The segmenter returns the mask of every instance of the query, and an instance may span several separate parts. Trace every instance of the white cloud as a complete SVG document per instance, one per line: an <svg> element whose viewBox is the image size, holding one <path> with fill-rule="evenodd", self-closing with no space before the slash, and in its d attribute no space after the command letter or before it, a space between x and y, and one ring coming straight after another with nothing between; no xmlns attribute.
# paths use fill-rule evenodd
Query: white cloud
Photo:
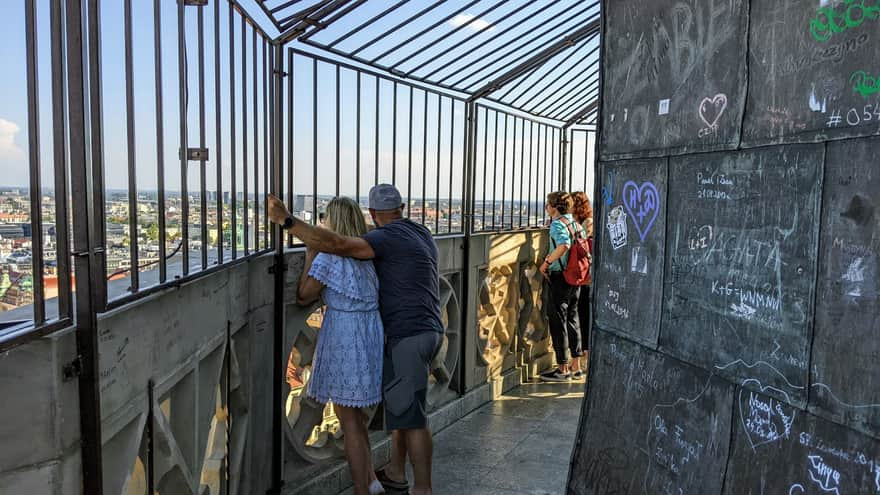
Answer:
<svg viewBox="0 0 880 495"><path fill-rule="evenodd" d="M19 161L26 159L26 154L14 141L15 135L20 132L19 126L13 122L0 118L0 159Z"/></svg>
<svg viewBox="0 0 880 495"><path fill-rule="evenodd" d="M494 27L488 22L480 18L470 22L467 27L475 31L490 30L488 31L494 30ZM475 18L470 14L459 14L448 22L453 26L457 27L462 25Z"/></svg>

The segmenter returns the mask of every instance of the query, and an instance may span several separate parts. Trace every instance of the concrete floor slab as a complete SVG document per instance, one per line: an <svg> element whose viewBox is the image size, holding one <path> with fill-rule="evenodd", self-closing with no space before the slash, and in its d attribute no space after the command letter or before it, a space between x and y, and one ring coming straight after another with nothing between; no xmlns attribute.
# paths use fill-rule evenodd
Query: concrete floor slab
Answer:
<svg viewBox="0 0 880 495"><path fill-rule="evenodd" d="M559 495L565 492L570 457L576 432L580 405L584 391L583 380L569 383L555 383L551 384L527 383L498 397L495 401L481 407L434 436L433 478L435 495ZM350 489L343 494L352 493Z"/></svg>

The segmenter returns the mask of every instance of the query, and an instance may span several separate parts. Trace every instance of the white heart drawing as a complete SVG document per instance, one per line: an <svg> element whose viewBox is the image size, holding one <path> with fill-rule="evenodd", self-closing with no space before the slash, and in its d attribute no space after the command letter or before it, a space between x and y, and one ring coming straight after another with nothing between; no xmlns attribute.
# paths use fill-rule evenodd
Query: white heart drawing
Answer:
<svg viewBox="0 0 880 495"><path fill-rule="evenodd" d="M770 396L764 397L772 406L774 402L783 408L791 408L791 414L787 425L783 420L782 424L776 424L783 427L784 433L780 434L774 438L756 442L753 438L743 414L744 410L743 403L744 393L749 392L753 394L755 392L745 388L746 383L756 383L758 390L762 393L766 393L768 390L780 393L788 399L788 394L772 386L763 386L760 381L753 379L747 379L743 383L739 391L738 401L741 426L753 451L760 446L779 441L788 437L795 420L797 412L795 408ZM778 418L773 418L778 421Z"/></svg>
<svg viewBox="0 0 880 495"><path fill-rule="evenodd" d="M716 128L718 120L719 120L726 108L728 102L726 94L720 93L711 98L707 97L702 100L699 107L699 115L708 128ZM714 110L714 117L710 118Z"/></svg>

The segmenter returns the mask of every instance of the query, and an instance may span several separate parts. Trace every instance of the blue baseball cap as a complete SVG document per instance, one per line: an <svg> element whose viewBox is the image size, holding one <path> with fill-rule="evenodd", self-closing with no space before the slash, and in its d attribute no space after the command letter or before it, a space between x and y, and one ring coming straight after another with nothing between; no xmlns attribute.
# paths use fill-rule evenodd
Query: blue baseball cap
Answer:
<svg viewBox="0 0 880 495"><path fill-rule="evenodd" d="M370 188L369 195L369 208L378 211L394 210L402 207L403 204L400 193L395 186L388 184L379 184Z"/></svg>

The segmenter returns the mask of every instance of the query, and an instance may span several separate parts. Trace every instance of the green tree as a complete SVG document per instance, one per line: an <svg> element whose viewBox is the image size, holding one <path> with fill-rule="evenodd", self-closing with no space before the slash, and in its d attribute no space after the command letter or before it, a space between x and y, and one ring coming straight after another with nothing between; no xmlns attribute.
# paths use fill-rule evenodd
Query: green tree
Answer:
<svg viewBox="0 0 880 495"><path fill-rule="evenodd" d="M150 241L155 242L159 240L159 229L157 223L151 223L146 226L145 232L146 238Z"/></svg>

